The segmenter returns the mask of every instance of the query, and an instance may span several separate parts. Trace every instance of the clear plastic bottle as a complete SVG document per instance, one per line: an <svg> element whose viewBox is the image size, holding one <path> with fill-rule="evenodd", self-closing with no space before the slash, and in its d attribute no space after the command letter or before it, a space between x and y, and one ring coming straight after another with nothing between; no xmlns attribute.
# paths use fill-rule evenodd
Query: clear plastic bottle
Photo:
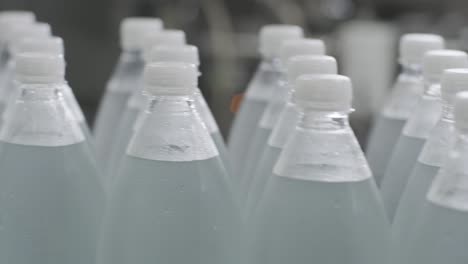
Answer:
<svg viewBox="0 0 468 264"><path fill-rule="evenodd" d="M288 77L289 81L288 89L287 102L285 106L278 116L278 120L275 125L268 140L266 148L257 160L257 167L252 175L253 177L247 195L245 212L247 217L252 212L256 210L257 204L262 196L268 181L272 174L273 168L277 161L279 156L289 137L294 130L301 117L301 111L297 107L294 97L294 81L302 75L321 74L337 74L337 65L336 60L332 57L323 55L309 56L297 56L290 59L288 65Z"/></svg>
<svg viewBox="0 0 468 264"><path fill-rule="evenodd" d="M124 19L121 24L120 31L122 53L112 75L109 80L103 97L99 107L94 125L94 129L95 143L97 158L102 168L106 168L109 157L112 144L113 136L117 128L127 102L135 87L140 87L141 77L144 69L143 50L144 41L147 34L162 30L162 21L156 18L130 17Z"/></svg>
<svg viewBox="0 0 468 264"><path fill-rule="evenodd" d="M2 116L8 100L12 91L14 90L15 84L14 82L15 78L15 55L20 42L26 38L45 38L51 36L51 30L50 25L43 23L21 23L19 24L13 25L7 30L6 35L8 50L9 57L6 63L6 67L0 80L0 116Z"/></svg>
<svg viewBox="0 0 468 264"><path fill-rule="evenodd" d="M63 99L63 90L64 62L62 57L42 54L21 54L17 59L16 71L18 80L21 84L21 95L11 107L9 115L0 131L0 164L2 171L0 178L1 259L13 264L53 263L68 263L72 264L95 263L98 237L105 197L97 171L96 161L92 159L83 134Z"/></svg>
<svg viewBox="0 0 468 264"><path fill-rule="evenodd" d="M468 58L467 54L461 51L451 50L436 50L427 52L423 60L423 71L425 86L425 90L413 112L404 127L401 135L396 145L384 176L381 187L381 191L389 219L393 222L394 215L402 194L406 186L409 177L427 138L431 130L437 122L441 113L440 90L440 81L443 70L451 68L463 68L468 67Z"/></svg>
<svg viewBox="0 0 468 264"><path fill-rule="evenodd" d="M60 56L64 57L64 49L63 40L59 37L43 37L41 38L28 38L24 39L18 44L16 52L17 54L26 53L40 53ZM65 102L72 112L73 116L77 121L86 137L87 142L93 147L91 134L84 115L70 86L65 81L62 92ZM17 83L6 104L15 104L16 99L20 97L20 90ZM7 116L9 114L4 111L3 116Z"/></svg>
<svg viewBox="0 0 468 264"><path fill-rule="evenodd" d="M218 263L238 264L240 219L239 213L228 178L214 143L194 107L193 96L197 86L198 71L196 65L177 63L154 63L146 66L145 75L146 90L152 97L130 143L119 174L111 190L111 196L105 219L99 264L148 263L162 262L169 263L220 264Z"/></svg>
<svg viewBox="0 0 468 264"><path fill-rule="evenodd" d="M468 254L466 248L468 241L468 230L466 226L468 219L468 205L467 201L468 195L468 169L467 165L468 151L468 93L464 92L457 95L455 106L455 120L456 132L455 141L444 164L432 184L416 220L417 224L409 234L408 245L399 252L394 253L397 258L395 263L410 264L438 264L442 263L463 264L468 262Z"/></svg>
<svg viewBox="0 0 468 264"><path fill-rule="evenodd" d="M242 197L246 197L254 176L253 174L257 168L258 160L266 147L268 138L274 126L278 120L279 115L284 108L287 100L287 95L290 89L287 71L288 60L294 56L303 55L325 55L325 45L322 40L316 39L300 39L294 40L284 41L280 49L280 57L282 66L279 80L271 89L270 97L266 107L253 133L253 138L247 153L247 158L241 173L241 189Z"/></svg>
<svg viewBox="0 0 468 264"><path fill-rule="evenodd" d="M248 86L238 112L237 112L229 134L228 145L230 159L232 167L232 174L238 176L237 183L240 186L243 168L245 163L248 150L251 145L256 127L266 107L274 86L280 81L281 71L279 52L282 42L286 40L298 39L303 37L303 31L300 27L291 25L268 25L261 28L259 39L260 44L259 51L262 56L262 60L258 68Z"/></svg>
<svg viewBox="0 0 468 264"><path fill-rule="evenodd" d="M133 91L126 104L121 116L117 129L118 129L112 141L114 144L109 153L110 157L105 169L107 178L111 181L115 178L113 176L118 171L120 162L125 153L126 148L134 131L134 128L137 118L141 112L145 110L148 99L144 91L144 86L141 81L137 86L133 87ZM178 30L163 30L161 31L147 35L144 42L144 47L143 51L144 55L144 59L147 63L151 63L151 49L155 46L174 46L181 47L186 44L185 32Z"/></svg>
<svg viewBox="0 0 468 264"><path fill-rule="evenodd" d="M351 110L352 87L348 77L337 75L303 75L296 82L295 98L299 107L304 111L304 115L281 154L265 193L253 217L251 226L247 227L249 235L247 246L251 251L247 255L251 263L263 264L332 263L365 264L388 263L389 226L379 194L367 163L348 121L348 114Z"/></svg>
<svg viewBox="0 0 468 264"><path fill-rule="evenodd" d="M454 127L453 106L456 94L459 92L468 90L468 69L450 69L445 71L442 79L441 90L443 105L442 115L435 127L432 130L427 140L409 179L396 212L393 225L394 247L406 247L407 237L410 232L415 226L415 221L425 201L428 190L439 170L449 153L449 149L454 138Z"/></svg>
<svg viewBox="0 0 468 264"><path fill-rule="evenodd" d="M414 109L423 91L423 81L421 69L423 56L427 51L440 49L444 49L444 39L438 35L426 34L405 34L400 41L400 63L402 67L402 71L396 80L389 98L382 111L377 118L369 138L366 154L369 164L378 185L380 184L383 177L389 160L400 135L404 125Z"/></svg>

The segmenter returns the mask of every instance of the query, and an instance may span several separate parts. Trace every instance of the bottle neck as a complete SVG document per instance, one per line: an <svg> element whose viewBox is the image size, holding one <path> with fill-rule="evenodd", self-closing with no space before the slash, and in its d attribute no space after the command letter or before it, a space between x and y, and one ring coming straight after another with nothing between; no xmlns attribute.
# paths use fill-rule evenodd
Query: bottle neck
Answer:
<svg viewBox="0 0 468 264"><path fill-rule="evenodd" d="M147 114L180 114L178 113L186 114L194 111L193 102L194 101L193 96L164 96L158 95L160 96L150 96L146 110Z"/></svg>
<svg viewBox="0 0 468 264"><path fill-rule="evenodd" d="M348 112L342 111L326 111L311 109L302 109L303 113L302 117L298 125L299 128L305 129L331 131L347 129L349 128Z"/></svg>
<svg viewBox="0 0 468 264"><path fill-rule="evenodd" d="M151 160L166 161L187 161L204 160L218 156L218 152L206 127L195 108L193 101L193 96L154 96L149 101L146 110L136 126L134 134L127 151L127 155Z"/></svg>
<svg viewBox="0 0 468 264"><path fill-rule="evenodd" d="M20 84L20 100L25 101L38 101L53 100L57 100L63 97L63 87L64 83L55 83L51 84Z"/></svg>

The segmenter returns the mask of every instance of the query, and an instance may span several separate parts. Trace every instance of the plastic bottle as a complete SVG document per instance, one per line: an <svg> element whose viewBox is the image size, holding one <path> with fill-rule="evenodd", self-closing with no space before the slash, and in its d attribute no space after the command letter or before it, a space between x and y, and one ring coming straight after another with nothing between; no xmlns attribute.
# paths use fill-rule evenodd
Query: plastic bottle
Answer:
<svg viewBox="0 0 468 264"><path fill-rule="evenodd" d="M145 75L146 90L152 97L130 143L116 182L112 185L110 203L106 214L99 263L106 264L141 263L190 263L201 264L238 263L239 233L239 215L228 179L215 145L194 107L193 96L197 86L198 70L194 64L172 63L154 63L146 66Z"/></svg>
<svg viewBox="0 0 468 264"><path fill-rule="evenodd" d="M49 24L43 23L20 23L12 26L5 32L7 41L8 51L9 57L6 63L6 67L1 77L0 82L0 116L2 116L5 107L7 103L7 99L10 98L11 93L14 89L15 85L14 81L15 79L15 55L17 52L17 48L19 44L23 39L28 38L46 38L51 36L51 29Z"/></svg>
<svg viewBox="0 0 468 264"><path fill-rule="evenodd" d="M120 29L121 46L122 52L112 75L109 80L103 97L99 107L94 125L94 133L97 158L102 168L106 168L112 144L113 136L117 128L126 104L135 87L139 87L144 66L143 54L143 48L145 38L149 33L160 31L163 24L161 20L156 18L132 17L123 19Z"/></svg>
<svg viewBox="0 0 468 264"><path fill-rule="evenodd" d="M246 244L253 252L247 254L252 263L262 264L299 263L334 263L365 264L388 263L387 247L389 242L389 227L378 191L367 163L348 121L348 114L351 110L352 87L348 77L337 75L303 75L296 82L295 96L297 104L304 113L299 123L281 154L265 193L254 216L252 227L248 226L251 240Z"/></svg>
<svg viewBox="0 0 468 264"><path fill-rule="evenodd" d="M132 135L134 130L134 126L138 116L145 109L148 99L144 92L144 86L141 81L137 86L133 87L132 93L126 104L118 125L118 129L112 141L114 144L110 151L110 156L106 170L107 178L111 181L115 179L115 175L119 168L120 162L125 153L125 150ZM176 46L180 47L186 44L185 32L178 30L162 30L162 31L150 34L145 37L143 53L144 53L144 60L149 64L151 57L151 49L155 46L161 45L166 46Z"/></svg>
<svg viewBox="0 0 468 264"><path fill-rule="evenodd" d="M251 185L258 162L259 158L266 147L268 138L274 126L278 120L279 115L284 108L287 100L287 95L290 89L287 74L287 68L288 60L293 57L299 55L325 55L325 45L322 40L316 39L300 39L294 40L284 41L280 49L281 69L279 81L271 88L270 98L268 100L267 106L262 114L258 124L256 125L251 145L248 149L247 158L241 176L241 189L242 197L246 197Z"/></svg>
<svg viewBox="0 0 468 264"><path fill-rule="evenodd" d="M248 85L241 104L233 122L229 135L228 144L229 153L233 175L241 175L245 163L248 150L252 143L255 129L267 105L273 87L278 83L281 76L280 56L279 52L283 41L295 39L299 39L303 37L303 31L300 27L291 25L268 25L261 28L259 39L259 51L262 56L262 60L252 79ZM237 185L240 186L242 176L238 176Z"/></svg>
<svg viewBox="0 0 468 264"><path fill-rule="evenodd" d="M369 164L378 185L380 184L386 169L389 160L406 121L411 114L423 91L422 64L423 55L428 51L442 49L444 48L444 42L443 38L437 35L427 34L405 34L400 40L400 57L399 61L402 67L402 70L393 87L388 100L378 117L370 135L366 153Z"/></svg>
<svg viewBox="0 0 468 264"><path fill-rule="evenodd" d="M64 47L62 38L58 37L49 37L45 38L28 38L24 39L18 44L16 54L28 53L36 53L64 56ZM73 116L79 124L85 136L88 143L93 147L91 134L84 115L70 86L65 81L62 92L65 102L72 112ZM7 104L15 104L16 99L20 97L20 90L17 83L7 102ZM4 112L4 116L8 115L8 113Z"/></svg>
<svg viewBox="0 0 468 264"><path fill-rule="evenodd" d="M33 53L18 55L16 68L17 78L21 85L21 96L12 107L9 115L0 131L0 164L2 171L0 178L0 203L1 235L0 242L2 259L13 264L54 263L68 263L72 264L95 263L98 235L104 204L104 194L97 174L96 161L92 159L84 136L63 99L64 67L63 57Z"/></svg>
<svg viewBox="0 0 468 264"><path fill-rule="evenodd" d="M454 139L454 121L453 112L455 96L458 92L468 90L468 69L450 69L445 71L442 78L441 91L443 106L442 114L436 125L432 130L423 148L416 164L412 172L396 212L393 225L394 243L394 247L405 247L409 233L415 226L415 221L425 201L428 190L439 170L449 153L450 148Z"/></svg>
<svg viewBox="0 0 468 264"><path fill-rule="evenodd" d="M386 172L382 182L381 190L388 217L393 223L394 214L413 168L416 163L420 152L431 130L435 125L439 118L441 113L440 90L440 79L442 74L445 69L454 68L463 68L468 67L468 58L466 53L460 51L450 50L436 50L427 52L423 60L423 71L425 86L425 90L413 112L405 125L388 164Z"/></svg>
<svg viewBox="0 0 468 264"><path fill-rule="evenodd" d="M456 133L455 142L452 146L447 159L432 184L416 220L417 224L409 235L408 246L400 252L395 252L396 256L403 259L393 263L412 264L435 264L441 263L462 264L468 262L468 254L465 246L468 242L468 231L465 227L468 220L467 188L468 176L468 170L466 161L468 157L468 93L464 92L457 95L455 106L455 119Z"/></svg>
<svg viewBox="0 0 468 264"><path fill-rule="evenodd" d="M336 60L332 57L323 55L296 56L290 59L288 65L288 89L287 102L285 106L278 116L278 120L275 125L268 140L266 148L257 160L257 167L253 174L253 179L247 194L246 211L246 215L248 215L256 210L257 204L262 196L268 181L272 174L273 168L277 161L280 154L290 135L291 135L300 119L302 114L297 107L296 101L293 97L294 93L294 83L296 79L302 75L309 74L337 74L337 65Z"/></svg>

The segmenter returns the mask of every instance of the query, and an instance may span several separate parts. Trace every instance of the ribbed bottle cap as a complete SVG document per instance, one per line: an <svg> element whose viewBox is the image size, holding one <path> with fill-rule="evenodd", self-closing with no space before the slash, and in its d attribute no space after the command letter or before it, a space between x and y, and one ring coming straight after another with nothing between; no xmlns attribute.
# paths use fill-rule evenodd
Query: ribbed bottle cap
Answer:
<svg viewBox="0 0 468 264"><path fill-rule="evenodd" d="M33 12L20 10L10 10L8 11L1 11L0 14L0 21L7 21L15 23L31 23L35 21L35 15Z"/></svg>
<svg viewBox="0 0 468 264"><path fill-rule="evenodd" d="M296 101L299 106L317 110L330 111L347 111L351 109L352 95L352 85L350 79L346 76L331 74L321 74L315 75L301 75L296 81L296 87L294 95Z"/></svg>
<svg viewBox="0 0 468 264"><path fill-rule="evenodd" d="M307 74L337 74L337 63L334 57L323 55L302 55L300 56L296 56L291 58L288 63L287 68L288 81L293 85L295 81L299 76Z"/></svg>
<svg viewBox="0 0 468 264"><path fill-rule="evenodd" d="M259 38L260 45L259 50L261 54L265 57L278 57L280 52L281 44L282 46L283 41L289 40L298 39L302 38L304 34L302 28L298 26L292 25L267 25L261 28L260 35L260 40Z"/></svg>
<svg viewBox="0 0 468 264"><path fill-rule="evenodd" d="M160 62L158 63L151 63L146 66L144 75L146 91L150 94L155 95L192 95L198 84L198 70L196 66L192 64L173 62Z"/></svg>
<svg viewBox="0 0 468 264"><path fill-rule="evenodd" d="M159 31L163 28L163 23L160 19L156 18L144 17L129 17L124 19L121 23L120 28L121 48L124 50L139 50L143 49L144 41L146 36L151 33Z"/></svg>
<svg viewBox="0 0 468 264"><path fill-rule="evenodd" d="M461 68L459 69L451 69L445 70L442 76L441 87L441 93L442 99L448 102L453 102L455 95L459 92L468 90L468 68Z"/></svg>
<svg viewBox="0 0 468 264"><path fill-rule="evenodd" d="M455 126L459 129L468 132L468 91L458 92L455 98L454 107Z"/></svg>
<svg viewBox="0 0 468 264"><path fill-rule="evenodd" d="M323 41L318 39L299 39L295 40L289 40L284 42L281 46L280 53L280 57L283 65L287 65L289 59L295 56L302 55L325 55L326 51L325 45Z"/></svg>
<svg viewBox="0 0 468 264"><path fill-rule="evenodd" d="M65 64L63 56L52 55L50 54L28 53L22 53L17 56L16 61L16 75L19 82L26 83L52 83L61 82L64 80L65 70Z"/></svg>
<svg viewBox="0 0 468 264"><path fill-rule="evenodd" d="M433 50L428 52L424 55L423 62L423 75L426 82L440 82L440 79L444 70L454 68L468 68L468 57L466 53L461 51L455 50Z"/></svg>
<svg viewBox="0 0 468 264"><path fill-rule="evenodd" d="M425 34L413 33L411 34L406 34L401 37L399 46L400 52L400 62L404 64L408 64L421 65L425 53L431 50L437 50L444 49L444 40L441 36L432 34Z"/></svg>
<svg viewBox="0 0 468 264"><path fill-rule="evenodd" d="M147 62L177 62L193 64L197 66L200 64L199 55L197 47L190 45L185 45L181 46L156 46L152 48L150 55Z"/></svg>
<svg viewBox="0 0 468 264"><path fill-rule="evenodd" d="M7 34L8 41L11 52L15 53L17 48L22 40L28 38L47 38L51 36L51 29L49 24L43 23L35 23L31 24L22 24L11 28L11 29Z"/></svg>
<svg viewBox="0 0 468 264"><path fill-rule="evenodd" d="M46 38L26 38L20 41L17 47L17 53L43 53L57 55L64 55L64 46L62 38L58 37L48 37Z"/></svg>
<svg viewBox="0 0 468 264"><path fill-rule="evenodd" d="M180 30L162 30L162 31L150 34L145 37L144 44L144 58L150 58L152 49L157 46L181 46L186 45L186 37L184 32Z"/></svg>

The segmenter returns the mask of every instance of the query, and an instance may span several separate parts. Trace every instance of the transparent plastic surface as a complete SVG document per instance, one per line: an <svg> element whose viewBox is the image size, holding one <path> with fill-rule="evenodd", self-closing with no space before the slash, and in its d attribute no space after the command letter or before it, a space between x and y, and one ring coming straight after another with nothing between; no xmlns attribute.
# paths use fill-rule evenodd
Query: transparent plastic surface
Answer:
<svg viewBox="0 0 468 264"><path fill-rule="evenodd" d="M248 86L246 93L239 110L235 117L229 134L228 147L232 170L232 175L241 175L241 173L245 163L247 154L253 138L255 129L259 123L261 117L266 107L271 94L271 89L278 81L281 75L281 69L278 60L271 61L267 60L261 63L254 76ZM240 185L240 178L239 176L238 184Z"/></svg>
<svg viewBox="0 0 468 264"><path fill-rule="evenodd" d="M259 161L266 145L269 137L271 133L271 128L257 127L251 145L248 152L246 161L243 167L244 167L242 174L240 189L240 193L242 194L242 205L244 205L246 201L247 195L254 177L255 172Z"/></svg>
<svg viewBox="0 0 468 264"><path fill-rule="evenodd" d="M244 215L247 220L250 216L257 210L258 203L264 195L265 189L272 175L274 166L276 163L281 153L282 148L273 147L270 145L268 145L263 153L258 160L258 165L254 173L254 177L247 194L247 199L245 204Z"/></svg>
<svg viewBox="0 0 468 264"><path fill-rule="evenodd" d="M403 128L406 122L404 119L397 119L388 117L383 114L378 117L378 118L374 127L371 133L366 153L367 158L377 184L380 186L389 161L400 136Z"/></svg>
<svg viewBox="0 0 468 264"><path fill-rule="evenodd" d="M247 157L244 168L241 172L241 192L246 195L242 197L246 197L254 176L253 174L257 167L257 161L264 151L266 147L268 139L275 125L278 121L280 115L288 99L291 89L286 80L286 74L282 73L277 83L271 88L272 90L267 106L254 132L254 135L251 146L248 148Z"/></svg>
<svg viewBox="0 0 468 264"><path fill-rule="evenodd" d="M422 138L418 138L407 136L403 133L399 139L387 168L387 170L382 182L381 191L382 196L389 218L392 222L402 194L406 187L407 182L426 140Z"/></svg>
<svg viewBox="0 0 468 264"><path fill-rule="evenodd" d="M94 150L94 140L92 136L84 115L81 108L78 103L74 94L70 86L66 82L60 85L57 85L57 89L61 89L58 91L62 95L63 99L73 118L79 125L81 129L90 148ZM7 101L6 109L9 109L9 111L0 111L2 114L2 119L6 119L12 110L14 110L14 107L12 107L21 96L22 91L19 86L22 84L15 82L15 86Z"/></svg>
<svg viewBox="0 0 468 264"><path fill-rule="evenodd" d="M439 117L435 124L427 134L425 144L418 155L417 153L418 159L414 160L414 156L407 156L412 153L417 154L411 150L397 149L401 152L396 152L396 148L394 155L402 155L399 157L391 157L396 159L391 161L393 162L398 160L404 163L391 163L393 167L387 169L396 169L401 170L396 172L393 171L389 178L385 178L382 187L382 192L388 211L390 219L393 219L395 211L399 204L401 196L404 192L414 166L418 160L422 163L432 166L441 166L447 154L453 138L453 109L452 102L443 102L443 111L439 112ZM403 134L402 138L410 138L405 136L406 130ZM404 147L408 147L411 145L401 146ZM414 161L413 165L409 164Z"/></svg>
<svg viewBox="0 0 468 264"><path fill-rule="evenodd" d="M282 153L274 169L274 174L284 177L327 182L361 181L371 177L371 174L361 149L344 115L340 113L318 112L306 113L302 120L291 136Z"/></svg>
<svg viewBox="0 0 468 264"><path fill-rule="evenodd" d="M348 123L347 115L343 113L322 112L306 110L304 116L280 155L264 193L256 209L252 211L247 220L246 234L247 238L246 256L250 263L307 263L311 260L322 263L387 263L388 255L389 227L378 192L362 152Z"/></svg>
<svg viewBox="0 0 468 264"><path fill-rule="evenodd" d="M96 120L94 126L94 130L97 158L104 168L107 166L108 159L110 155L110 149L112 145L113 136L116 130L125 107L132 91L139 88L143 71L144 63L140 52L137 51L123 52L107 85L106 90L97 113Z"/></svg>
<svg viewBox="0 0 468 264"><path fill-rule="evenodd" d="M413 264L438 264L442 263L463 264L468 262L468 253L465 246L468 242L468 231L465 227L468 220L468 211L445 206L431 201L426 201L417 220L417 224L410 237L408 244L409 246L401 252L397 252L396 258L402 258L401 260L397 259L394 263Z"/></svg>
<svg viewBox="0 0 468 264"><path fill-rule="evenodd" d="M100 263L116 264L121 263L152 263L159 261L167 263L197 263L202 264L239 263L240 214L235 194L229 178L211 137L196 111L191 98L183 96L158 96L151 100L131 140L116 180L111 187L111 196L105 220L102 244L100 248Z"/></svg>
<svg viewBox="0 0 468 264"><path fill-rule="evenodd" d="M5 117L3 127L0 133L0 139L5 142L24 145L45 146L62 146L69 145L81 142L85 140L84 134L75 118L63 99L62 88L62 84L34 84L20 86L20 97L4 111L10 113Z"/></svg>
<svg viewBox="0 0 468 264"><path fill-rule="evenodd" d="M2 259L14 264L39 263L68 263L72 264L95 263L97 244L105 198L97 173L96 162L91 157L88 146L83 142L65 145L53 146L14 144L1 141L0 146L0 165L2 169L0 180L1 234L0 242L2 255Z"/></svg>
<svg viewBox="0 0 468 264"><path fill-rule="evenodd" d="M392 227L393 239L392 248L393 252L401 252L410 246L408 243L411 232L417 227L422 208L424 208L428 191L432 183L440 168L439 166L433 166L418 162L415 166L398 206L394 219Z"/></svg>
<svg viewBox="0 0 468 264"><path fill-rule="evenodd" d="M456 136L453 147L450 151L448 157L439 173L433 183L427 196L428 200L435 204L453 209L459 211L468 211L468 165L466 161L468 156L468 137L465 130L462 134L459 130Z"/></svg>
<svg viewBox="0 0 468 264"><path fill-rule="evenodd" d="M141 119L144 114L144 109L147 105L149 97L142 95L138 101L130 99L120 121L119 127L115 136L114 144L111 151L111 156L109 160L107 169L106 170L107 178L113 178L112 175L116 175L122 160L125 154L126 149L131 138L138 125L142 121ZM226 147L213 116L204 99L198 91L194 94L194 106L196 109L211 135L212 138L217 148L224 165L229 173L229 166Z"/></svg>
<svg viewBox="0 0 468 264"><path fill-rule="evenodd" d="M442 106L440 96L440 84L436 83L429 86L417 104L412 114L408 119L403 130L403 134L407 136L419 138L427 138L431 130L435 125L441 115Z"/></svg>
<svg viewBox="0 0 468 264"><path fill-rule="evenodd" d="M161 161L144 159L126 155L124 159L122 170L111 192L112 193L104 224L103 241L100 250L100 263L105 264L148 263L162 262L167 263L195 263L200 264L239 263L239 244L240 222L239 211L232 197L232 191L229 187L223 166L218 156L204 160L188 161Z"/></svg>
<svg viewBox="0 0 468 264"><path fill-rule="evenodd" d="M283 263L300 264L313 262L326 263L343 263L364 264L387 263L388 257L387 247L389 242L389 228L376 186L372 178L356 181L321 181L273 175L253 220L252 227L249 231L250 235L249 247L251 251L247 255L251 263L285 264Z"/></svg>

